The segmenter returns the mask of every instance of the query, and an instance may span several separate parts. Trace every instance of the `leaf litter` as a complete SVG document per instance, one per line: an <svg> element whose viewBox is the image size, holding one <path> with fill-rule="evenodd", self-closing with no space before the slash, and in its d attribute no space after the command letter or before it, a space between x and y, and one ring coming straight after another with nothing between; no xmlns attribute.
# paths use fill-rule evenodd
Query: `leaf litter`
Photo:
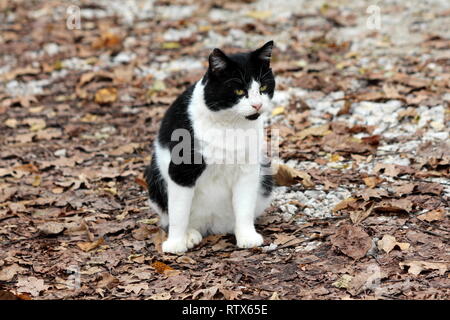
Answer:
<svg viewBox="0 0 450 320"><path fill-rule="evenodd" d="M0 241L0 298L11 299L327 299L449 299L448 267L450 174L448 68L448 35L439 1L421 10L421 5L384 5L384 22L401 13L403 21L415 33L393 30L388 25L375 33L369 33L365 23L367 3L358 1L337 6L305 1L275 4L266 0L235 2L201 2L188 0L175 7L165 2L148 1L136 10L138 0L114 4L102 0L97 7L82 6L83 16L91 16L89 29L60 32L66 17L55 0L34 4L5 1L8 21L0 59ZM200 77L208 54L213 46L232 52L257 46L269 38L275 41L273 68L278 80L273 111L268 120L269 130L277 129L282 137L273 205L256 226L265 238L264 248L237 250L233 235L207 236L196 248L181 256L164 255L160 247L167 234L155 226L159 217L148 207L143 170L150 160L150 149L165 109L187 85ZM167 24L159 25L154 12L165 16ZM426 28L416 29L416 17L421 17ZM150 43L145 30L157 35ZM79 288L73 285L77 275L81 275ZM47 24L46 33L34 25ZM434 19L423 12L436 14Z"/></svg>

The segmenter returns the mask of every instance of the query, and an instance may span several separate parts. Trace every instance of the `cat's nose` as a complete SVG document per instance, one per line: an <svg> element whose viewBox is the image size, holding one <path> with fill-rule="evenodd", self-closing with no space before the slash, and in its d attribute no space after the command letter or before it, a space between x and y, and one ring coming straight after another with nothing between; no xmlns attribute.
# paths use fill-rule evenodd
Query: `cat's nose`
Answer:
<svg viewBox="0 0 450 320"><path fill-rule="evenodd" d="M260 103L256 104L252 104L252 107L257 111L259 111L261 109L262 105L263 104Z"/></svg>

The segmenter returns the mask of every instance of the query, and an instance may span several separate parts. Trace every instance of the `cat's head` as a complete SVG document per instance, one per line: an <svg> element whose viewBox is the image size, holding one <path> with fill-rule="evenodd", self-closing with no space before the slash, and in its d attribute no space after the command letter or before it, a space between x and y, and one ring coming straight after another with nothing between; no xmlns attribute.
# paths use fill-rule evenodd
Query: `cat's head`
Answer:
<svg viewBox="0 0 450 320"><path fill-rule="evenodd" d="M251 52L227 55L219 49L214 49L209 58L209 67L204 79L205 83L204 96L207 107L212 111L222 113L227 116L232 116L238 118L246 119L250 121L258 119L261 113L269 110L275 87L275 80L270 66L270 62L273 45L273 41L269 41L259 49Z"/></svg>

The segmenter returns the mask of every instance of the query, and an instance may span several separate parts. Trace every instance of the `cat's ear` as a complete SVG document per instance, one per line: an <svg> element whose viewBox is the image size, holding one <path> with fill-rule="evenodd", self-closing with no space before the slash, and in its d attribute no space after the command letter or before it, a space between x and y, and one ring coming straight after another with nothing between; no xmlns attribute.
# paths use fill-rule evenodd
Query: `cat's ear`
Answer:
<svg viewBox="0 0 450 320"><path fill-rule="evenodd" d="M209 57L209 67L212 72L215 73L221 72L227 68L229 61L228 57L219 49L215 48Z"/></svg>
<svg viewBox="0 0 450 320"><path fill-rule="evenodd" d="M253 52L254 56L261 60L265 61L270 62L271 57L272 55L272 51L274 43L273 41L269 41L260 48L256 50Z"/></svg>

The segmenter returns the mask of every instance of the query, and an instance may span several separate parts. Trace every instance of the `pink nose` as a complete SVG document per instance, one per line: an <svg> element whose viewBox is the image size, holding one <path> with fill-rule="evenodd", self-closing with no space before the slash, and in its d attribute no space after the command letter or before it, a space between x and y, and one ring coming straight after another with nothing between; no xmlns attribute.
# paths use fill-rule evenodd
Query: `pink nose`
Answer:
<svg viewBox="0 0 450 320"><path fill-rule="evenodd" d="M252 107L257 111L259 111L261 109L262 105L261 103L257 104L252 104Z"/></svg>

